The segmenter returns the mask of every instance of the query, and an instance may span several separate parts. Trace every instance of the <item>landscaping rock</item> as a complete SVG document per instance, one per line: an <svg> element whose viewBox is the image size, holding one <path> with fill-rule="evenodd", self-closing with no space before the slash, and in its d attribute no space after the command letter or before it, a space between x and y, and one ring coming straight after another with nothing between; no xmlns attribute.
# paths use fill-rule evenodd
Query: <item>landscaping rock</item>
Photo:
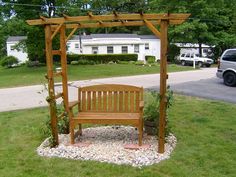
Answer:
<svg viewBox="0 0 236 177"><path fill-rule="evenodd" d="M55 148L50 148L48 138L37 148L37 153L41 156L53 157L57 157L81 160L93 160L103 162L118 164L122 164L131 165L135 167L140 167L154 164L169 158L171 153L175 147L177 142L175 137L172 133L166 138L165 151L162 155L157 152L158 146L157 147L158 142L155 136L150 136L144 135L143 140L143 144L148 145L147 148L126 149L125 145L129 144L138 145L138 132L133 127L127 126L120 126L117 128L110 126L103 126L101 127L96 127L83 129L83 135L76 139L75 145L69 145L70 135L59 135L59 145Z"/></svg>

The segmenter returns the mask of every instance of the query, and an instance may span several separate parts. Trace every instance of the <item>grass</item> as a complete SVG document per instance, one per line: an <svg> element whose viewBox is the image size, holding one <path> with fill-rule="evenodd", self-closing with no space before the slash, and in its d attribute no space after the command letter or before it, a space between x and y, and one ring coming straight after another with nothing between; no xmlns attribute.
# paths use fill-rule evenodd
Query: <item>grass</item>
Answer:
<svg viewBox="0 0 236 177"><path fill-rule="evenodd" d="M0 113L0 175L6 177L29 177L35 176L40 177L68 176L72 177L75 176L118 177L164 177L199 177L203 176L212 177L233 177L236 173L236 122L235 115L236 105L226 103L183 96L175 96L175 102L169 113L170 124L173 132L178 140L177 146L173 152L171 158L160 163L140 169L124 165L117 165L92 161L79 161L64 159L39 157L36 153L36 149L43 140L42 129L44 129L44 123L47 118L48 112L48 108L41 108Z"/></svg>
<svg viewBox="0 0 236 177"><path fill-rule="evenodd" d="M129 64L114 64L110 65L85 65L81 66L75 65L68 65L68 77L70 81L79 80L101 78L117 76L124 76L133 75L148 74L159 73L159 66L151 66L153 67L144 66L146 67ZM43 84L47 82L45 78L46 71L46 67L30 67L23 66L21 67L8 69L0 67L0 77L1 75L0 84L0 88L31 85L38 84ZM168 66L168 71L171 72L181 71L192 70L192 67L185 67L173 64ZM55 80L59 82L62 80Z"/></svg>

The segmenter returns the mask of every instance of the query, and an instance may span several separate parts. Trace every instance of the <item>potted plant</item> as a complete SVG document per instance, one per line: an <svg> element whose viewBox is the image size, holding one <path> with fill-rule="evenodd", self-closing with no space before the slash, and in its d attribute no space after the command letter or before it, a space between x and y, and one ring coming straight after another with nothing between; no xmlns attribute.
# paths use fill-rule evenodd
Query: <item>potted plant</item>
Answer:
<svg viewBox="0 0 236 177"><path fill-rule="evenodd" d="M160 99L160 95L159 93L155 91L151 91L149 96L148 101L145 105L144 110L144 124L145 132L149 135L157 135L158 131L159 119L159 111ZM173 91L172 91L168 88L170 88L168 85L167 90L166 96L167 100L167 109L172 105L173 97ZM166 126L167 130L166 133L168 133L169 129L166 121ZM166 120L167 122L167 118L166 116Z"/></svg>

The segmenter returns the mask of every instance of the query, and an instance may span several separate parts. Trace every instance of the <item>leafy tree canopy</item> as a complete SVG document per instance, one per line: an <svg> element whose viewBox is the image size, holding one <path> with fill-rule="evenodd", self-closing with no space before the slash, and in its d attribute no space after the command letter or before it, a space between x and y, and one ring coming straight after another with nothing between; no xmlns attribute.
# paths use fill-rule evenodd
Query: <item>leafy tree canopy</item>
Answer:
<svg viewBox="0 0 236 177"><path fill-rule="evenodd" d="M172 0L121 0L117 1L111 0L80 0L76 1L72 0L31 0L30 3L26 0L5 0L4 3L0 1L0 11L1 15L0 20L0 55L3 55L5 51L5 43L8 36L21 35L27 35L28 38L25 44L27 45L27 52L30 52L29 56L32 61L38 58L44 58L44 54L43 50L44 46L44 33L42 28L34 27L29 27L25 22L26 19L33 19L37 18L41 15L49 17L61 16L63 14L74 16L75 15L85 15L89 10L95 14L105 14L110 13L113 11L129 13L137 13L141 11L148 13L191 13L191 16L188 21L181 25L171 26L169 29L169 42L199 43L200 47L202 43L215 46L219 53L227 48L236 46L236 1L228 0L190 0L186 1ZM143 27L121 27L119 28L83 29L87 33L111 33L115 32L147 34L151 34L147 28Z"/></svg>

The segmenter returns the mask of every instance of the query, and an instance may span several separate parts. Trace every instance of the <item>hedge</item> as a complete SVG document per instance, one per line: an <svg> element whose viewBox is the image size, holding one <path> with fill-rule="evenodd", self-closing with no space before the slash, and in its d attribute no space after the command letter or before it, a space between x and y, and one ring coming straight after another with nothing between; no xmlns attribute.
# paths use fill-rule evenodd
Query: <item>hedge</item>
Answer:
<svg viewBox="0 0 236 177"><path fill-rule="evenodd" d="M138 59L138 55L136 54L68 54L67 57L67 62L70 63L73 61L87 60L97 64L103 63L107 63L111 61L113 62L124 61L137 61Z"/></svg>
<svg viewBox="0 0 236 177"><path fill-rule="evenodd" d="M145 55L145 60L146 60L148 64L152 64L155 63L156 59L155 56L153 56L147 55L146 57Z"/></svg>
<svg viewBox="0 0 236 177"><path fill-rule="evenodd" d="M13 66L18 64L19 62L19 61L16 57L12 56L5 56L0 62L1 66L9 68L13 67Z"/></svg>

